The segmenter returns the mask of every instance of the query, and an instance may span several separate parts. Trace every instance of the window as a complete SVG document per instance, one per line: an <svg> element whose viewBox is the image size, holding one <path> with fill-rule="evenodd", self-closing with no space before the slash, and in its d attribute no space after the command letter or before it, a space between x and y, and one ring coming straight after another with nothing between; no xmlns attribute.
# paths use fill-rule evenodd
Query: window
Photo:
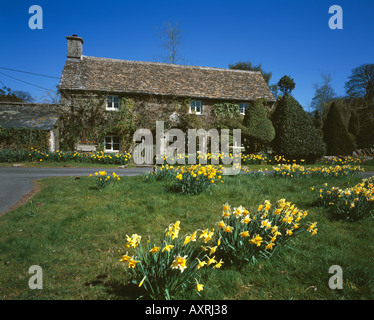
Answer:
<svg viewBox="0 0 374 320"><path fill-rule="evenodd" d="M119 109L119 97L117 96L107 96L106 99L106 110L113 111L118 111Z"/></svg>
<svg viewBox="0 0 374 320"><path fill-rule="evenodd" d="M241 115L245 115L245 112L248 107L248 104L246 103L239 103L239 111Z"/></svg>
<svg viewBox="0 0 374 320"><path fill-rule="evenodd" d="M201 115L202 113L202 108L201 101L196 100L192 100L190 103L190 113L195 113Z"/></svg>
<svg viewBox="0 0 374 320"><path fill-rule="evenodd" d="M115 136L105 136L104 139L104 151L107 152L119 152L120 150L120 141L119 137Z"/></svg>

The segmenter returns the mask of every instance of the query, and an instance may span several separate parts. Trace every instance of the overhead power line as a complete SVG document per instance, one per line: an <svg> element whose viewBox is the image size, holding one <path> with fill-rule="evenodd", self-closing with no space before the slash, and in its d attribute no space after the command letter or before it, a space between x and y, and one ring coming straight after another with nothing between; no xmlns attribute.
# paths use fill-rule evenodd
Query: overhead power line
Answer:
<svg viewBox="0 0 374 320"><path fill-rule="evenodd" d="M2 72L0 72L0 74L2 74L13 79L27 84L32 86L40 88L44 90L57 93L57 91L49 89L46 88L38 85L36 85L32 83L19 79L9 75Z"/></svg>
<svg viewBox="0 0 374 320"><path fill-rule="evenodd" d="M61 79L58 77L52 76L40 74L38 73L36 73L25 71L9 68L4 67L0 67L0 69L3 69L17 72L29 74L39 76L51 78L57 79Z"/></svg>

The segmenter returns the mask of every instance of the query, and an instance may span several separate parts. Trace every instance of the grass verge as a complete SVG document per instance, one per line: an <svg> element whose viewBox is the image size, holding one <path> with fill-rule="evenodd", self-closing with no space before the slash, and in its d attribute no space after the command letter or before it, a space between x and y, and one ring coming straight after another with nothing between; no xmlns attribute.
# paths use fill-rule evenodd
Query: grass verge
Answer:
<svg viewBox="0 0 374 320"><path fill-rule="evenodd" d="M0 299L136 299L138 292L131 286L119 260L121 256L118 250L123 248L126 234L139 233L145 240L149 234L153 238L160 237L170 223L180 219L183 232L191 232L197 228L212 227L220 218L223 203L227 201L233 206L242 205L251 210L266 199L274 203L281 198L285 198L304 210L309 210L310 221L318 221L318 234L311 238L309 234L302 235L297 241L278 251L270 260L247 266L240 270L234 267L203 271L203 278L205 286L200 298L196 293L185 292L176 298L185 299L373 299L373 234L374 220L369 218L356 224L331 220L325 209L315 206L310 186L322 184L328 180L316 178L286 180L270 176L252 177L242 175L233 177L225 177L225 183L201 195L189 197L170 192L170 184L166 182L144 183L142 177L124 177L118 182L100 191L95 188L93 180L87 177L76 180L72 177L50 178L42 180L43 190L29 202L0 218ZM40 265L43 269L43 290L30 290L28 286L30 275L28 271L31 265ZM328 271L331 265L340 265L343 270L343 290L330 290L327 281L332 276ZM356 177L349 179L328 179L329 185L344 187L357 183L360 179Z"/></svg>

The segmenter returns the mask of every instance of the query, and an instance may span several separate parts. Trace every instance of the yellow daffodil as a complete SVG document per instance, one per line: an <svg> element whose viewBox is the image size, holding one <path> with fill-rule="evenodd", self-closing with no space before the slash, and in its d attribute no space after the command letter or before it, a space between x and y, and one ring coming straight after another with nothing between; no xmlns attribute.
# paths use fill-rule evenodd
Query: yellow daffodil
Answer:
<svg viewBox="0 0 374 320"><path fill-rule="evenodd" d="M257 237L252 238L250 241L250 243L254 244L258 247L262 245L261 244L263 240L261 236L260 237L258 233L256 236Z"/></svg>
<svg viewBox="0 0 374 320"><path fill-rule="evenodd" d="M206 261L201 261L197 258L195 259L197 259L199 263L198 264L197 269L199 269L205 266L207 263Z"/></svg>
<svg viewBox="0 0 374 320"><path fill-rule="evenodd" d="M208 266L214 263L217 263L216 259L215 261L215 256L211 258L208 258L207 264Z"/></svg>
<svg viewBox="0 0 374 320"><path fill-rule="evenodd" d="M162 252L166 251L170 252L170 250L175 246L173 245L166 245L162 250Z"/></svg>
<svg viewBox="0 0 374 320"><path fill-rule="evenodd" d="M171 268L174 269L179 269L182 274L187 267L186 263L187 261L187 255L186 255L183 257L182 257L178 255L174 260L172 263Z"/></svg>
<svg viewBox="0 0 374 320"><path fill-rule="evenodd" d="M197 285L196 286L196 290L199 292L203 290L204 285L203 284L199 284L197 280L196 281Z"/></svg>
<svg viewBox="0 0 374 320"><path fill-rule="evenodd" d="M224 262L223 262L221 258L220 261L213 266L213 268L217 269L221 267Z"/></svg>
<svg viewBox="0 0 374 320"><path fill-rule="evenodd" d="M153 247L150 251L149 249L149 252L154 253L158 252L160 249L160 247L155 247L157 246Z"/></svg>

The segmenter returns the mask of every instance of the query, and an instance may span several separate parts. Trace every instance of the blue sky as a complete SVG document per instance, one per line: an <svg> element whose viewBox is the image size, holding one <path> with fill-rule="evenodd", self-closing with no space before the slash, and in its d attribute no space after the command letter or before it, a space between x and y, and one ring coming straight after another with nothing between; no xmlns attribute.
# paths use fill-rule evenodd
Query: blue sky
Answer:
<svg viewBox="0 0 374 320"><path fill-rule="evenodd" d="M156 27L169 20L178 22L183 32L183 43L180 51L184 59L183 64L224 68L239 61L250 61L255 64L262 64L264 70L273 72L271 83L276 83L284 74L294 78L296 85L293 95L304 107L308 107L314 94L313 83L321 81L320 73L330 73L333 79L332 85L338 95L345 95L344 85L353 68L365 63L374 63L374 1L306 0L218 1L164 1L83 1L59 0L7 1L2 0L0 6L0 33L1 37L0 66L59 77L66 59L66 35L77 34L84 39L83 55L142 61L161 61L161 56L165 53L156 31ZM0 69L3 73L48 89L55 89L59 79L44 78ZM39 100L43 98L45 91L21 82L0 73L0 82L13 89L27 91ZM328 26L330 5L341 5L343 12L343 30L331 30ZM28 12L30 5L40 5L43 10L43 30L31 30L27 24L31 16Z"/></svg>

